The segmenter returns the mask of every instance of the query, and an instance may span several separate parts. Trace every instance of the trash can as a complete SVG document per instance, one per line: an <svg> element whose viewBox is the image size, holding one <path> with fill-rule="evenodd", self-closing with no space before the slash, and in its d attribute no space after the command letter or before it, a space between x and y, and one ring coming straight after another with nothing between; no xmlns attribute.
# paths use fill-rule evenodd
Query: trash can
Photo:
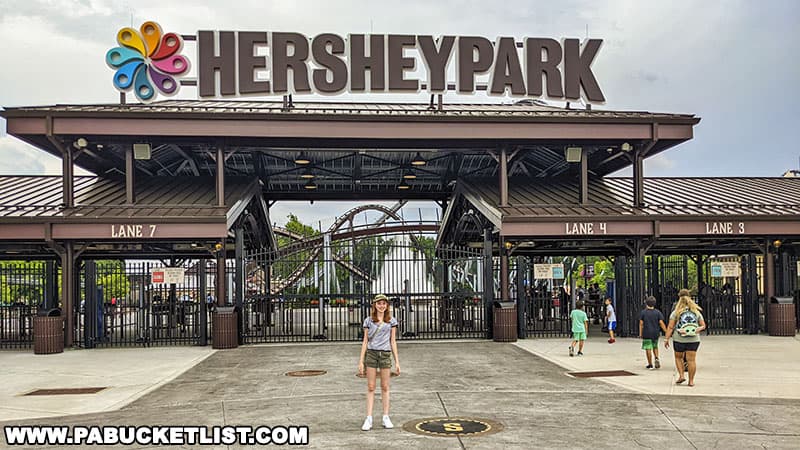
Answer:
<svg viewBox="0 0 800 450"><path fill-rule="evenodd" d="M39 310L33 320L33 328L34 354L47 354L62 353L64 349L64 322L60 308L47 309Z"/></svg>
<svg viewBox="0 0 800 450"><path fill-rule="evenodd" d="M771 296L768 312L768 332L770 336L795 336L796 332L796 319L795 306L793 297L781 297Z"/></svg>
<svg viewBox="0 0 800 450"><path fill-rule="evenodd" d="M493 311L493 340L497 342L513 342L517 341L517 308L514 302L507 302L495 301Z"/></svg>
<svg viewBox="0 0 800 450"><path fill-rule="evenodd" d="M212 316L212 348L217 349L226 349L238 347L238 314L235 307L231 306L229 307L217 307Z"/></svg>

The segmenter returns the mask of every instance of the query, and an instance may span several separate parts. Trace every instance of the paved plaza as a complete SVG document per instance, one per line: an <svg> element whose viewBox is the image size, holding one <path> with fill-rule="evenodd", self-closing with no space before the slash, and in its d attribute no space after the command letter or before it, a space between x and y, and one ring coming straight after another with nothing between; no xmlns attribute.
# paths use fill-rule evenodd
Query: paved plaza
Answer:
<svg viewBox="0 0 800 450"><path fill-rule="evenodd" d="M308 425L312 448L435 448L470 449L527 448L797 448L800 438L800 341L796 338L773 338L765 336L705 336L700 353L696 388L673 385L675 375L669 352L662 356L664 368L654 371L644 370L644 356L637 339L621 339L609 346L597 332L588 343L583 357L567 357L567 339L530 339L511 344L477 341L400 342L402 376L393 379L392 418L397 428L359 431L364 414L364 380L354 377L359 346L355 343L339 343L249 346L223 351L194 347L68 351L59 355L34 355L30 352L0 352L0 423L8 424L106 425ZM504 429L494 434L474 437L429 437L403 431L402 424L427 417L476 417L500 422ZM21 396L36 388L109 387L97 394L42 397ZM566 371L627 370L636 375L610 378L573 378ZM326 370L326 375L300 378L286 377L285 372L308 369Z"/></svg>

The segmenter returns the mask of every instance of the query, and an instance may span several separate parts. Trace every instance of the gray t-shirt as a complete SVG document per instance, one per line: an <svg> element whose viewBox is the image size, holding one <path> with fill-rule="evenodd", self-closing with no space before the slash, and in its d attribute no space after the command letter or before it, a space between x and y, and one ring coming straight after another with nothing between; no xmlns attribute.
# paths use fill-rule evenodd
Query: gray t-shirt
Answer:
<svg viewBox="0 0 800 450"><path fill-rule="evenodd" d="M688 336L683 336L679 333L678 329L691 330L696 329L704 319L702 315L699 311L695 313L688 309L687 309L678 314L674 309L669 318L670 321L675 320L676 322L674 331L672 336L675 342L686 343L700 342L700 338L699 334Z"/></svg>
<svg viewBox="0 0 800 450"><path fill-rule="evenodd" d="M372 321L371 317L366 317L363 323L363 327L368 337L368 342L367 349L371 350L386 351L391 351L391 345L390 341L391 333L391 329L398 326L397 320L393 317L391 318L389 323L381 323L379 324Z"/></svg>

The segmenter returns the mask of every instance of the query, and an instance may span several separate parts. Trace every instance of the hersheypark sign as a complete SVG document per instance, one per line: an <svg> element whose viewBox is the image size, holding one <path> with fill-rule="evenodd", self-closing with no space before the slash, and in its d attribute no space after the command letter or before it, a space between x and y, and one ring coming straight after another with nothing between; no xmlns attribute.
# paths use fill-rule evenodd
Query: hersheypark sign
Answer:
<svg viewBox="0 0 800 450"><path fill-rule="evenodd" d="M118 46L106 52L106 63L115 70L114 86L121 91L131 91L142 101L153 100L157 93L168 95L176 93L181 84L196 84L200 98L313 93L331 95L342 93L442 93L450 90L466 95L483 89L490 95L505 95L570 100L584 99L594 104L606 101L591 67L603 41L599 39L564 39L499 37L493 40L484 37L383 34L352 34L345 36L325 32L311 38L299 33L256 31L199 31L191 38L197 40L196 80L179 80L188 74L191 62L182 52L184 36L163 32L158 24L152 21L143 23L139 30L124 28L117 33Z"/></svg>

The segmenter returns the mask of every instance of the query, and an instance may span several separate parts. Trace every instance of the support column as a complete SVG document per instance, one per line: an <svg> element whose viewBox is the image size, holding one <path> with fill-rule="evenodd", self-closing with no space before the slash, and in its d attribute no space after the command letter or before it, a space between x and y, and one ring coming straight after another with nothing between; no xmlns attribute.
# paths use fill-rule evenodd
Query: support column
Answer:
<svg viewBox="0 0 800 450"><path fill-rule="evenodd" d="M625 327L623 331L627 336L634 335L638 335L638 324L635 315L638 310L638 306L644 300L645 288L645 260L644 249L641 241L637 239L634 243L634 252L632 260L632 296L625 302L623 314Z"/></svg>
<svg viewBox="0 0 800 450"><path fill-rule="evenodd" d="M585 148L581 150L580 173L579 200L580 204L588 204L588 153Z"/></svg>
<svg viewBox="0 0 800 450"><path fill-rule="evenodd" d="M66 145L62 154L62 168L63 202L65 208L74 208L74 175L73 154L71 145Z"/></svg>
<svg viewBox="0 0 800 450"><path fill-rule="evenodd" d="M765 295L765 302L766 300L765 311L768 306L769 300L771 297L776 295L776 284L775 255L768 244L764 262Z"/></svg>
<svg viewBox="0 0 800 450"><path fill-rule="evenodd" d="M504 207L508 206L508 181L507 158L507 152L504 146L500 151L499 160L499 168L498 172L499 178L500 207Z"/></svg>
<svg viewBox="0 0 800 450"><path fill-rule="evenodd" d="M73 346L74 338L75 292L76 281L75 266L74 246L72 242L68 241L63 244L64 250L62 257L62 278L61 282L62 288L62 313L65 318L65 330L64 334L65 342L65 347L69 348Z"/></svg>
<svg viewBox="0 0 800 450"><path fill-rule="evenodd" d="M225 240L224 238L219 241L222 243L223 247L217 254L216 263L216 288L217 306L226 306L226 257Z"/></svg>
<svg viewBox="0 0 800 450"><path fill-rule="evenodd" d="M633 158L633 172L634 194L634 206L639 207L644 206L643 171L643 157L638 149L634 151Z"/></svg>
<svg viewBox="0 0 800 450"><path fill-rule="evenodd" d="M98 311L102 306L98 305L99 300L97 296L96 269L96 264L94 260L86 260L84 265L85 269L84 302L84 321L83 332L84 348L88 349L96 347L97 338L101 335L103 329L98 329L98 322L102 322L102 318L98 318Z"/></svg>
<svg viewBox="0 0 800 450"><path fill-rule="evenodd" d="M492 244L492 237L491 228L484 228L483 258L483 295L485 311L485 321L487 328L487 338L493 338L493 306L494 298L493 267Z"/></svg>
<svg viewBox="0 0 800 450"><path fill-rule="evenodd" d="M527 258L519 255L516 260L516 281L517 303L517 310L518 328L517 333L519 338L524 338L527 336L526 331L526 324L525 319L528 305L527 294L525 287L525 280L528 273L528 269ZM533 280L529 279L529 283Z"/></svg>
<svg viewBox="0 0 800 450"><path fill-rule="evenodd" d="M135 163L132 145L127 145L125 150L126 154L126 167L125 171L126 185L126 200L127 204L132 205L135 203L135 191L134 187L135 179Z"/></svg>
<svg viewBox="0 0 800 450"><path fill-rule="evenodd" d="M789 256L788 252L780 252L778 255L778 264L776 265L777 283L776 291L779 296L792 296L791 281L790 282L791 276Z"/></svg>
<svg viewBox="0 0 800 450"><path fill-rule="evenodd" d="M217 206L221 207L225 207L225 195L224 180L225 176L224 171L224 152L222 146L218 144L216 155L216 190Z"/></svg>
<svg viewBox="0 0 800 450"><path fill-rule="evenodd" d="M505 247L505 240L501 235L499 241L500 265L500 300L504 302L510 301L509 258L508 251Z"/></svg>
<svg viewBox="0 0 800 450"><path fill-rule="evenodd" d="M234 290L235 302L235 306L242 308L244 299L244 237L242 228L237 228L235 231L235 271L234 279L235 285Z"/></svg>
<svg viewBox="0 0 800 450"><path fill-rule="evenodd" d="M244 236L242 227L239 227L234 230L235 236L235 248L234 303L238 309L239 313L237 317L238 325L238 344L243 345L243 330L245 311L243 307L244 299L244 246Z"/></svg>
<svg viewBox="0 0 800 450"><path fill-rule="evenodd" d="M208 305L207 298L208 294L207 285L207 275L206 271L207 267L207 259L200 259L198 262L198 274L199 280L198 287L199 291L200 313L199 321L200 325L198 345L205 346L208 344Z"/></svg>
<svg viewBox="0 0 800 450"><path fill-rule="evenodd" d="M766 246L766 251L764 255L764 269L765 291L763 308L764 314L764 324L765 328L764 331L767 331L769 322L769 307L770 299L776 294L775 285L775 256L772 252L771 244L767 242Z"/></svg>
<svg viewBox="0 0 800 450"><path fill-rule="evenodd" d="M58 303L57 290L58 281L57 278L57 272L54 261L49 260L45 262L45 268L44 301L43 308L46 310L53 308L59 307Z"/></svg>

